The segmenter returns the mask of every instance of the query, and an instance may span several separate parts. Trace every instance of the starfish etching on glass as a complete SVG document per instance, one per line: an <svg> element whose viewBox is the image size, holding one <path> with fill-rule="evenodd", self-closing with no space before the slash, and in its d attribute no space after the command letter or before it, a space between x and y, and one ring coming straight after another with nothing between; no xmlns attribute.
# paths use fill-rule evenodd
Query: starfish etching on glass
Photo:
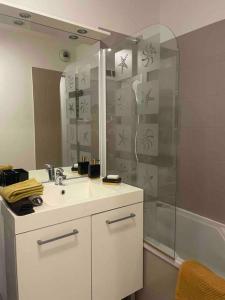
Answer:
<svg viewBox="0 0 225 300"><path fill-rule="evenodd" d="M80 111L83 113L87 113L88 111L89 104L87 100L88 99L85 99L81 101L80 107Z"/></svg>
<svg viewBox="0 0 225 300"><path fill-rule="evenodd" d="M147 151L151 149L153 147L154 143L154 132L150 129L146 129L146 130L143 135L142 139L142 143L144 150L148 150Z"/></svg>
<svg viewBox="0 0 225 300"><path fill-rule="evenodd" d="M126 137L125 131L123 128L122 130L119 134L119 141L118 145L120 146L124 145L122 146L126 146L126 144L128 140L127 135Z"/></svg>
<svg viewBox="0 0 225 300"><path fill-rule="evenodd" d="M155 100L154 97L151 96L153 90L154 89L150 88L145 97L145 101L148 105L148 103L154 101Z"/></svg>
<svg viewBox="0 0 225 300"><path fill-rule="evenodd" d="M144 67L148 67L150 65L148 64L153 64L154 60L154 58L157 52L156 51L155 47L153 47L152 43L147 43L143 51L142 52L142 60Z"/></svg>
<svg viewBox="0 0 225 300"><path fill-rule="evenodd" d="M121 56L120 57L121 61L118 65L120 68L121 66L121 72L123 75L124 69L128 69L128 65L127 65L126 61L128 57L128 54L126 54L125 57Z"/></svg>
<svg viewBox="0 0 225 300"><path fill-rule="evenodd" d="M68 75L68 83L69 89L73 89L74 85L74 78L70 75Z"/></svg>
<svg viewBox="0 0 225 300"><path fill-rule="evenodd" d="M73 103L69 104L69 111L73 113L75 112L75 109L73 104L71 104Z"/></svg>

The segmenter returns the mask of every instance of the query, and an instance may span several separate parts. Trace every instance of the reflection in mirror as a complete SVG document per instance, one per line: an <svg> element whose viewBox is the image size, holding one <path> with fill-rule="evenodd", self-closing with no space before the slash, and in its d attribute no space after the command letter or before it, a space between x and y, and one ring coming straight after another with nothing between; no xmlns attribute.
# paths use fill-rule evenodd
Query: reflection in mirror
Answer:
<svg viewBox="0 0 225 300"><path fill-rule="evenodd" d="M75 175L71 172L71 165L83 157L99 159L98 148L98 57L99 43L95 40L76 35L77 39L70 33L27 21L23 21L11 17L0 15L0 37L1 41L0 50L0 135L1 139L0 156L0 164L9 164L17 168L22 168L29 170L44 169L46 162L56 167L63 166L68 177ZM34 175L39 174L38 179L42 181L48 180L48 175L45 169L31 174ZM89 54L84 57L84 53Z"/></svg>
<svg viewBox="0 0 225 300"><path fill-rule="evenodd" d="M72 162L79 161L83 157L90 161L92 159L99 160L99 134L98 121L99 117L98 88L98 55L99 45L97 45L90 50L87 57L67 66L64 72L64 76L65 87L64 92L61 93L61 103L66 103L66 107L61 106L62 127L63 139L62 157L64 165L71 165Z"/></svg>

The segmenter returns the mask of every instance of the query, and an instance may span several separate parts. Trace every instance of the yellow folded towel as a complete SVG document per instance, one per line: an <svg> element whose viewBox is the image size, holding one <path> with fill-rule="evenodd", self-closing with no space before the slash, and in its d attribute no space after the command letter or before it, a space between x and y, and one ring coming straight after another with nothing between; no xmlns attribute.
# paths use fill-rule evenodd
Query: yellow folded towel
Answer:
<svg viewBox="0 0 225 300"><path fill-rule="evenodd" d="M0 171L10 170L14 168L13 167L12 165L0 165Z"/></svg>
<svg viewBox="0 0 225 300"><path fill-rule="evenodd" d="M1 189L0 190L0 194L4 199L10 203L13 203L30 196L38 196L43 194L43 185L35 180L36 179L30 179L25 181L10 185Z"/></svg>
<svg viewBox="0 0 225 300"><path fill-rule="evenodd" d="M225 300L225 280L217 275L213 272L199 263L195 261L187 261L182 264L179 272L176 291L176 300Z"/></svg>

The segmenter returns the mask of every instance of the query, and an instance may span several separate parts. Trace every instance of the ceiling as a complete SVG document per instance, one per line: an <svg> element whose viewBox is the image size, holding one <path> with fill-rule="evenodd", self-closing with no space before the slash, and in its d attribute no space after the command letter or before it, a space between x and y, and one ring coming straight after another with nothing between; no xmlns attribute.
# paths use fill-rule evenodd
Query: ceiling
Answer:
<svg viewBox="0 0 225 300"><path fill-rule="evenodd" d="M10 6L6 5L0 3L0 22L4 24L15 26L20 26L20 27L28 30L35 31L52 35L60 38L73 40L74 44L94 44L98 41L101 41L110 36L110 33L104 30L93 28L78 24L74 24L63 20L35 13L30 11L26 11L17 7Z"/></svg>

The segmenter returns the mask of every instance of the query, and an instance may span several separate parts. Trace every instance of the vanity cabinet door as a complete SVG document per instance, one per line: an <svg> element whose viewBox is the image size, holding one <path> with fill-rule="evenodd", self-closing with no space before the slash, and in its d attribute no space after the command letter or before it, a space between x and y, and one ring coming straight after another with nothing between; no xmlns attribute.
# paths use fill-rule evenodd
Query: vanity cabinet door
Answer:
<svg viewBox="0 0 225 300"><path fill-rule="evenodd" d="M98 214L92 217L92 300L120 300L129 295L142 288L143 282L143 204L140 203Z"/></svg>
<svg viewBox="0 0 225 300"><path fill-rule="evenodd" d="M91 218L87 217L72 221L59 224L45 228L22 234L16 235L17 266L18 288L19 300L91 300Z"/></svg>

